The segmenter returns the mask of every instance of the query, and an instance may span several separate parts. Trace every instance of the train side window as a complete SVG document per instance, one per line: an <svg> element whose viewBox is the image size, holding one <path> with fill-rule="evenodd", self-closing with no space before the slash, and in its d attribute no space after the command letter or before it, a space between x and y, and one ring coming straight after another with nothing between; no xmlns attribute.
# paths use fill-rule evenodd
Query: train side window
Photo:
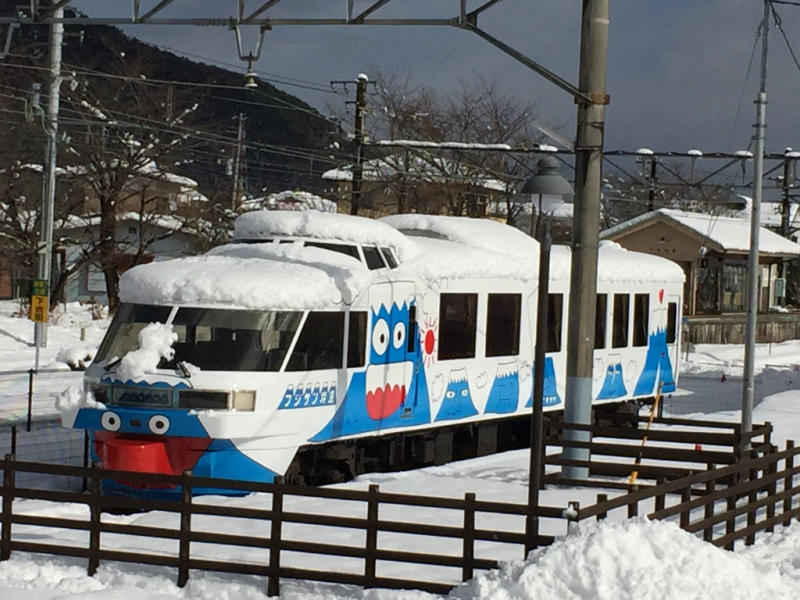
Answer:
<svg viewBox="0 0 800 600"><path fill-rule="evenodd" d="M308 315L286 368L286 371L305 371L341 368L343 363L343 350L344 312L310 312Z"/></svg>
<svg viewBox="0 0 800 600"><path fill-rule="evenodd" d="M678 310L677 303L669 302L668 305L667 326L666 337L666 343L673 344L677 341L677 314Z"/></svg>
<svg viewBox="0 0 800 600"><path fill-rule="evenodd" d="M607 308L608 300L608 294L597 294L596 299L596 316L594 349L602 349L606 347Z"/></svg>
<svg viewBox="0 0 800 600"><path fill-rule="evenodd" d="M360 261L361 260L356 246L352 245L334 243L311 241L305 241L303 246L310 247L314 247L344 254L353 257Z"/></svg>
<svg viewBox="0 0 800 600"><path fill-rule="evenodd" d="M471 358L475 356L475 347L477 312L477 294L441 294L440 301L438 358L441 360L461 358Z"/></svg>
<svg viewBox="0 0 800 600"><path fill-rule="evenodd" d="M389 268L393 269L397 268L398 264L395 258L391 249L387 247L380 247L379 250Z"/></svg>
<svg viewBox="0 0 800 600"><path fill-rule="evenodd" d="M629 327L629 309L630 299L628 294L614 294L613 319L612 342L612 348L626 347L628 345Z"/></svg>
<svg viewBox="0 0 800 600"><path fill-rule="evenodd" d="M520 321L521 307L521 294L495 294L489 293L488 298L485 353L486 357L517 355L519 351Z"/></svg>
<svg viewBox="0 0 800 600"><path fill-rule="evenodd" d="M634 312L633 335L633 346L638 347L647 346L648 340L649 318L649 294L634 294Z"/></svg>
<svg viewBox="0 0 800 600"><path fill-rule="evenodd" d="M359 367L365 365L367 326L367 313L362 310L357 312L350 312L349 321L348 348L348 367Z"/></svg>
<svg viewBox="0 0 800 600"><path fill-rule="evenodd" d="M561 350L562 330L563 308L563 294L548 294L548 307L546 352L558 352Z"/></svg>
<svg viewBox="0 0 800 600"><path fill-rule="evenodd" d="M377 247L371 246L363 246L362 248L366 264L369 270L374 270L386 268L386 267L380 254Z"/></svg>

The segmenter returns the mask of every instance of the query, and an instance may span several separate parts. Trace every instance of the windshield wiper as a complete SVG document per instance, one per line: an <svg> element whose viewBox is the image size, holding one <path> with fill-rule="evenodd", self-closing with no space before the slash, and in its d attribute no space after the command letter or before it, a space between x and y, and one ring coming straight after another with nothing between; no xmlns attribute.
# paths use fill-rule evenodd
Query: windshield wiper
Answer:
<svg viewBox="0 0 800 600"><path fill-rule="evenodd" d="M184 361L179 360L175 362L182 373L184 377L188 379L191 378L191 373Z"/></svg>
<svg viewBox="0 0 800 600"><path fill-rule="evenodd" d="M122 357L118 358L117 358L106 365L104 367L105 372L108 372L116 366L122 361Z"/></svg>

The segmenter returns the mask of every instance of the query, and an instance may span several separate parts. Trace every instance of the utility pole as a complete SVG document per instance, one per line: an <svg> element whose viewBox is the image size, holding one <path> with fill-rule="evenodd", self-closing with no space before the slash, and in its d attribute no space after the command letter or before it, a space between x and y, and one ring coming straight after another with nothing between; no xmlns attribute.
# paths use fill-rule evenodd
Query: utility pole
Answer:
<svg viewBox="0 0 800 600"><path fill-rule="evenodd" d="M245 152L244 148L246 115L240 112L238 116L238 124L237 145L235 151L235 156L233 170L232 210L235 212L238 208L241 200L243 183L243 179L241 172L243 167Z"/></svg>
<svg viewBox="0 0 800 600"><path fill-rule="evenodd" d="M650 160L649 188L648 192L648 196L647 211L651 212L655 210L655 193L656 171L656 157L652 156Z"/></svg>
<svg viewBox="0 0 800 600"><path fill-rule="evenodd" d="M62 48L64 26L59 20L63 18L63 8L58 8L53 13L54 22L50 24L49 49L49 60L50 64L48 98L46 118L47 149L46 154L45 177L40 208L40 243L38 249L37 279L46 282L47 294L49 296L52 263L54 206L55 201L58 120L60 96ZM35 346L35 368L38 372L40 348L47 346L47 319L35 324L34 336Z"/></svg>
<svg viewBox="0 0 800 600"><path fill-rule="evenodd" d="M764 0L764 9L761 27L762 42L760 86L756 101L757 117L755 132L756 143L754 165L753 198L751 210L750 237L750 246L747 265L748 270L747 275L746 305L747 309L744 340L744 357L741 425L740 456L749 451L751 446L749 436L752 430L752 415L754 395L754 368L756 333L759 289L759 264L758 260L764 153L766 121L766 89L769 16L772 0Z"/></svg>
<svg viewBox="0 0 800 600"><path fill-rule="evenodd" d="M362 73L357 76L356 85L355 120L354 135L354 139L356 147L356 159L354 164L351 191L351 206L350 215L357 215L360 207L362 195L363 165L362 167L364 136L364 121L366 105L366 92L368 77Z"/></svg>
<svg viewBox="0 0 800 600"><path fill-rule="evenodd" d="M575 152L575 188L568 325L565 412L565 423L591 424L591 414L597 267L604 130L604 107L609 102L606 93L606 75L609 17L609 0L583 0L579 76L579 89L591 102L578 98L577 125ZM565 447L564 456L569 460L588 460L589 449ZM564 473L567 478L588 478L588 467L565 466ZM564 437L570 440L590 441L589 432L565 428Z"/></svg>
<svg viewBox="0 0 800 600"><path fill-rule="evenodd" d="M796 153L791 150L793 149L786 147L784 154L781 207L781 236L787 239L790 239L791 230L790 226L791 220L791 190L794 186L795 180L795 169ZM788 260L784 259L780 265L780 276L786 279L788 268Z"/></svg>

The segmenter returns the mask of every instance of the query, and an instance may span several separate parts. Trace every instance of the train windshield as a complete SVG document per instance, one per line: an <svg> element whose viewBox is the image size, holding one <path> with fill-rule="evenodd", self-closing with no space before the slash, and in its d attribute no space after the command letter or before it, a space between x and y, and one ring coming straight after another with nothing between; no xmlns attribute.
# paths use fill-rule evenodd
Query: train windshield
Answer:
<svg viewBox="0 0 800 600"><path fill-rule="evenodd" d="M190 363L204 370L217 371L279 371L301 320L302 311L258 311L215 309L180 307L172 322L173 331L179 336L173 345L175 353L171 361L162 360L158 368L177 368L179 362ZM147 325L154 322L166 323L172 307L131 304L123 303L117 313L97 354L96 361L113 360L123 357L127 352L138 349L138 334Z"/></svg>
<svg viewBox="0 0 800 600"><path fill-rule="evenodd" d="M173 361L164 361L158 366L165 368L175 367L178 361L190 363L206 370L229 371L279 371L301 319L302 311L256 311L192 308L181 307L177 312L172 324L179 338L173 345L175 353Z"/></svg>

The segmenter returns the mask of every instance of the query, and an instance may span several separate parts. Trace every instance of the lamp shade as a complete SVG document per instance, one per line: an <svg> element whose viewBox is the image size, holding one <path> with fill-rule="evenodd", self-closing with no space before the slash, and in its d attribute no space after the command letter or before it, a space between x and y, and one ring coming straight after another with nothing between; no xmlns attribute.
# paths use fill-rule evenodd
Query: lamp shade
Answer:
<svg viewBox="0 0 800 600"><path fill-rule="evenodd" d="M574 190L568 181L559 173L558 162L553 156L545 156L537 162L537 173L527 180L520 191L521 194L560 195L570 195L574 194Z"/></svg>

